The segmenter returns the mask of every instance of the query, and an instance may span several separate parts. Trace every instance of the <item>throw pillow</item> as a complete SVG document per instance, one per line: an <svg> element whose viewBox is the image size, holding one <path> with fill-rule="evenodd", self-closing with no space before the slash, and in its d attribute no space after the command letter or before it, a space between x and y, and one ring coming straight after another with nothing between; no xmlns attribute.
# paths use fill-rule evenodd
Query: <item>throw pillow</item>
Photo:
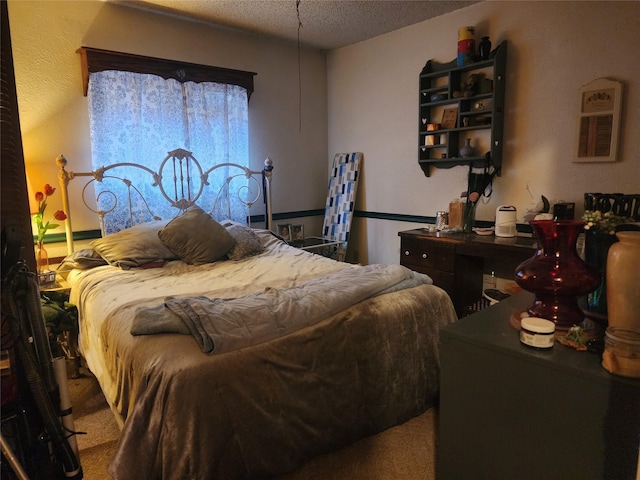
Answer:
<svg viewBox="0 0 640 480"><path fill-rule="evenodd" d="M235 244L234 238L216 221L199 207L194 206L180 216L173 219L157 234L160 240L180 258L187 263L197 265L213 262L224 258Z"/></svg>

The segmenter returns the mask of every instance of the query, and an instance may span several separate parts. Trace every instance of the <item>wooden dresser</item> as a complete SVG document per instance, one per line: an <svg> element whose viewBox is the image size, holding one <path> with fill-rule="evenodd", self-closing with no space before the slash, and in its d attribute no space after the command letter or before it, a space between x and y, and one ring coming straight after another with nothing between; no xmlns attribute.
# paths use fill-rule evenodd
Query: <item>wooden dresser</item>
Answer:
<svg viewBox="0 0 640 480"><path fill-rule="evenodd" d="M520 263L532 257L535 252L535 239L526 237L501 238L493 236L482 236L475 234L429 232L423 228L399 232L401 241L400 264L415 271L427 274L433 279L434 284L444 289L451 297L459 316L463 313L466 307L481 298L485 260L490 259L500 262L505 269L513 272Z"/></svg>

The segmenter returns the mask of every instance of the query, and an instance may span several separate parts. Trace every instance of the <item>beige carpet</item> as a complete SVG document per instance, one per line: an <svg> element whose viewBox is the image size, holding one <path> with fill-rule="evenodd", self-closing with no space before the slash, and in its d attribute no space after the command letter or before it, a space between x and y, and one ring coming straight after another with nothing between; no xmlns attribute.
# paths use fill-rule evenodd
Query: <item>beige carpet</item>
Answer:
<svg viewBox="0 0 640 480"><path fill-rule="evenodd" d="M114 453L119 431L116 421L105 399L95 378L88 370L81 368L81 377L76 379L68 379L69 394L71 399L76 431L85 433L76 436L84 478L88 480L99 480L112 478L107 472L107 466L111 457Z"/></svg>
<svg viewBox="0 0 640 480"><path fill-rule="evenodd" d="M391 480L435 480L435 434L437 419L437 410L433 408L400 426L391 428L377 435L363 439L339 451L317 457L297 471L283 476L279 480L340 480L344 479ZM69 393L72 401L76 430L87 433L77 437L81 462L86 480L109 480L113 478L107 473L107 466L114 451L119 431L115 420L93 375L81 367L81 378L69 380Z"/></svg>

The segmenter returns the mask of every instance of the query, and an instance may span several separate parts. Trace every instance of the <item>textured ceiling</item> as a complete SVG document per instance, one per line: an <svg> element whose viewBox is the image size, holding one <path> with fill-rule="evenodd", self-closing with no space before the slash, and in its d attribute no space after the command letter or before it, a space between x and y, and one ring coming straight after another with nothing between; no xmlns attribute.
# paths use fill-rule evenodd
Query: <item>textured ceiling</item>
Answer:
<svg viewBox="0 0 640 480"><path fill-rule="evenodd" d="M301 44L323 50L330 50L352 44L468 6L479 1L391 0L301 0L296 9L296 0L106 0L115 3L184 17L289 41L297 42L299 31ZM298 12L301 25L299 30Z"/></svg>

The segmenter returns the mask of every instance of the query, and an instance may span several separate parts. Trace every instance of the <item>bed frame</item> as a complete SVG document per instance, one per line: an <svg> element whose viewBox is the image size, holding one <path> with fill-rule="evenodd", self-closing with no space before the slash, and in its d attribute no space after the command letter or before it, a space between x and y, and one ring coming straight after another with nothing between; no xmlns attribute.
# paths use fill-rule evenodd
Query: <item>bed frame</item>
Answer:
<svg viewBox="0 0 640 480"><path fill-rule="evenodd" d="M86 364L96 377L122 429L109 469L112 478L271 478L298 468L315 456L332 451L415 417L436 402L439 384L438 330L457 318L449 296L421 275L398 266L356 266L304 252L265 230L255 229L253 233L265 253L216 262L214 266L189 265L183 261L168 261L159 268L124 269L103 265L94 268L72 268L68 275L71 302L78 307L79 336ZM156 193L156 187L178 214L196 203L206 212L224 195L235 174L224 172L228 179L208 182L210 173L226 165L248 179L261 175L267 222L271 226L270 183L273 166L268 158L262 171L256 172L235 164L223 164L204 170L190 152L180 149L169 152L157 171L132 163L118 163L87 173L68 173L64 156L58 159L64 209L69 214L67 183L75 177L89 176L88 184L108 178L117 184L121 206L116 217L118 227L143 218L156 218L151 209L143 211L138 189L114 167L130 167L149 175L151 182L139 181L140 190ZM242 203L250 207L260 197L244 191L254 182L238 178ZM85 198L87 185L82 190L83 203L100 217L103 230L108 197L93 208ZM202 316L185 318L166 311L166 304L177 306L182 310L202 312ZM228 329L204 331L205 318L219 317ZM202 304L218 303L225 313L202 310ZM69 250L73 251L70 217L66 224ZM201 194L206 186L211 186L204 198ZM261 320L255 312L266 312Z"/></svg>
<svg viewBox="0 0 640 480"><path fill-rule="evenodd" d="M93 209L87 199L87 191L94 182L102 182L106 179L111 179L123 185L127 191L129 220L131 225L135 224L133 210L135 197L141 199L148 213L153 220L160 220L149 205L140 190L127 177L108 175L109 171L119 167L129 167L134 170L142 170L148 174L152 186L157 188L170 205L176 209L176 216L195 204L202 196L207 187L210 187L209 176L219 168L228 168L232 171L219 191L215 193L215 200L210 209L202 208L210 213L214 212L219 206L224 198L229 199L233 193L247 208L247 225L251 222L250 208L262 197L265 204L265 228L270 229L272 225L271 180L274 163L267 157L264 162L264 169L257 171L235 163L226 162L215 165L205 170L191 152L180 148L168 152L157 171L136 163L128 162L116 163L88 172L73 172L65 170L69 161L62 155L56 157L56 164L60 168L59 177L64 212L68 215L65 224L67 254L74 252L71 208L69 207L68 182L77 177L91 177L82 189L82 201L87 208L99 216L101 235L105 235L104 217L118 206L118 195L106 189L97 196L108 194L114 199L111 206L108 210ZM234 192L230 191L233 180L244 176L250 183L241 186ZM94 198L97 206L100 198Z"/></svg>

